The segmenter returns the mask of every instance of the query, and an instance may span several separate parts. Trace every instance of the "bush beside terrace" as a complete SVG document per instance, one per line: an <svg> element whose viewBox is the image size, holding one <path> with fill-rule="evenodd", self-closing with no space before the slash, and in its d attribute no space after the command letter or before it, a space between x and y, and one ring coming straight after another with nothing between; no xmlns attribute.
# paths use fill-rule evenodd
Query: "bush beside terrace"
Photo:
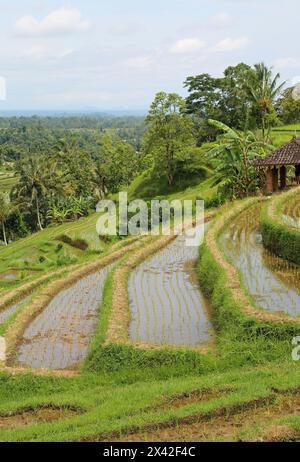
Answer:
<svg viewBox="0 0 300 462"><path fill-rule="evenodd" d="M214 324L217 332L218 350L224 362L237 366L249 364L257 364L272 360L289 357L291 353L291 339L300 333L300 319L294 319L284 314L275 314L259 309L248 295L240 275L227 258L219 242L219 238L233 220L247 208L253 206L260 199L252 198L237 203L235 207L229 206L225 207L207 233L205 242L200 250L199 271L200 282L203 292L210 298L214 314Z"/></svg>
<svg viewBox="0 0 300 462"><path fill-rule="evenodd" d="M298 195L300 199L300 187L297 188L275 197L271 201L271 203L264 207L261 218L261 228L264 246L269 250L278 256L287 260L295 264L300 265L300 229L299 229L284 221L283 217L284 213L284 208L288 202L294 200Z"/></svg>

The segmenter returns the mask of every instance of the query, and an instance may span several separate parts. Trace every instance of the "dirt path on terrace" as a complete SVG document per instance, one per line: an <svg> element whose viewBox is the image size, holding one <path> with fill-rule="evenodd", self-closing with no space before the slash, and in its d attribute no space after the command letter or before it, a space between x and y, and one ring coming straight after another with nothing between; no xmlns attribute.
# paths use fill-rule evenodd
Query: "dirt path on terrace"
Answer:
<svg viewBox="0 0 300 462"><path fill-rule="evenodd" d="M290 396L280 399L279 403L262 408L256 408L244 411L231 415L213 418L207 422L203 421L195 423L180 425L164 429L159 429L147 432L138 432L132 435L112 440L123 442L138 442L142 441L151 442L208 442L218 440L230 442L235 441L257 441L261 442L266 441L291 441L300 440L300 433L297 434L293 429L287 426L277 425L275 420L300 414L300 393L295 396ZM263 437L243 437L243 432L252 428L250 427L264 428Z"/></svg>
<svg viewBox="0 0 300 462"><path fill-rule="evenodd" d="M38 424L60 420L64 419L78 415L77 411L71 409L61 408L56 408L47 407L34 410L25 410L11 415L1 416L0 414L0 430L12 429L17 428Z"/></svg>

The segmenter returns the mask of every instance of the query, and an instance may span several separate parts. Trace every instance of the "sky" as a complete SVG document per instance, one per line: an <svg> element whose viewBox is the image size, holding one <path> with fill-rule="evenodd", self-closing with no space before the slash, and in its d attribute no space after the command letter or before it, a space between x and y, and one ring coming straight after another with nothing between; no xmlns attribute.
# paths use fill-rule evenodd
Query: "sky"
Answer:
<svg viewBox="0 0 300 462"><path fill-rule="evenodd" d="M227 66L243 62L250 64L262 61L271 66L289 83L300 82L299 26L300 0L204 0L10 0L0 0L0 110L34 109L43 110L143 110L147 108L158 91L177 92L184 96L183 83L188 76L206 72L218 77Z"/></svg>

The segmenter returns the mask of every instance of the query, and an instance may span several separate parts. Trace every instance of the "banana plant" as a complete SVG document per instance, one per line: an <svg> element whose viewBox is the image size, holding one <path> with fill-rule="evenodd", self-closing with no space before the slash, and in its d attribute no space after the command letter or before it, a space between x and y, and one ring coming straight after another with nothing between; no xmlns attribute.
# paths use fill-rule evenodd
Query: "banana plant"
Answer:
<svg viewBox="0 0 300 462"><path fill-rule="evenodd" d="M220 184L227 189L232 190L232 195L245 196L254 190L259 180L260 175L251 164L251 160L259 156L264 156L271 148L258 139L254 133L250 131L244 132L240 132L232 129L226 125L218 121L209 119L208 123L223 132L218 138L216 144L208 153L215 170L215 184Z"/></svg>

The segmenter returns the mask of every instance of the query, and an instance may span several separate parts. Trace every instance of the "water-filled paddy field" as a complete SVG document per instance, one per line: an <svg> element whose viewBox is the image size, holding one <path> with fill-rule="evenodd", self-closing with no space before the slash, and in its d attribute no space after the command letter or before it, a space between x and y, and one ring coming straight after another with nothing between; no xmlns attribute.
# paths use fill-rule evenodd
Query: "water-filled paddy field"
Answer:
<svg viewBox="0 0 300 462"><path fill-rule="evenodd" d="M284 213L284 220L288 222L290 224L297 227L300 227L300 195L298 195L287 203L285 206L283 213Z"/></svg>
<svg viewBox="0 0 300 462"><path fill-rule="evenodd" d="M0 311L0 325L5 323L9 318L15 314L18 310L20 308L24 305L30 300L31 296L29 296L15 303Z"/></svg>
<svg viewBox="0 0 300 462"><path fill-rule="evenodd" d="M273 312L284 312L295 317L300 315L300 268L274 256L263 247L259 226L261 209L262 205L258 204L251 207L238 216L231 224L224 235L221 238L221 242L224 248L226 254L241 274L243 282L258 307Z"/></svg>
<svg viewBox="0 0 300 462"><path fill-rule="evenodd" d="M210 320L208 303L200 291L195 267L199 251L198 247L190 247L186 246L185 236L179 236L165 248L138 266L131 274L129 280L129 290L131 317L130 334L131 340L145 343L163 345L181 345L197 347L206 346L212 339L212 325Z"/></svg>
<svg viewBox="0 0 300 462"><path fill-rule="evenodd" d="M48 368L57 370L69 368L78 364L86 357L90 340L94 333L97 324L99 311L102 299L104 285L108 274L112 266L101 269L98 273L90 275L81 280L71 287L59 293L35 320L28 326L18 347L16 363L20 366L36 369Z"/></svg>

